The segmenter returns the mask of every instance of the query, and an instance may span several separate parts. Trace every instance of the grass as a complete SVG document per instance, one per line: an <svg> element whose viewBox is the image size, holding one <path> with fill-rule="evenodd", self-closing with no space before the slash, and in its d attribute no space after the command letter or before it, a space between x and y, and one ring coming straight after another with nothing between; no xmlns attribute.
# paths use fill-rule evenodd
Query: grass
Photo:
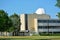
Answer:
<svg viewBox="0 0 60 40"><path fill-rule="evenodd" d="M6 39L0 39L1 40L51 40L49 39L20 39L14 38L16 39L8 38Z"/></svg>
<svg viewBox="0 0 60 40"><path fill-rule="evenodd" d="M58 40L56 39L60 40L60 36L0 36L0 40Z"/></svg>

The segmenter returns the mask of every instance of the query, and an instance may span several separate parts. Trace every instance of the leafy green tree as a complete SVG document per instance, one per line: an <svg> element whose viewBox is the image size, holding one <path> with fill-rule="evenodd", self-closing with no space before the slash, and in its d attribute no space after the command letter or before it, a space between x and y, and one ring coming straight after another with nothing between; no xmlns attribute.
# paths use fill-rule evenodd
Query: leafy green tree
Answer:
<svg viewBox="0 0 60 40"><path fill-rule="evenodd" d="M60 9L60 0L57 0L57 2L55 6L59 7Z"/></svg>
<svg viewBox="0 0 60 40"><path fill-rule="evenodd" d="M0 32L5 32L9 31L9 30L12 26L12 22L9 18L7 13L3 10L0 10Z"/></svg>
<svg viewBox="0 0 60 40"><path fill-rule="evenodd" d="M55 15L60 19L60 12L57 13L59 14Z"/></svg>
<svg viewBox="0 0 60 40"><path fill-rule="evenodd" d="M57 0L57 2L55 6L58 6L56 7L60 8L60 0ZM56 16L60 19L60 12L58 12Z"/></svg>
<svg viewBox="0 0 60 40"><path fill-rule="evenodd" d="M12 19L13 25L15 28L14 29L16 30L14 31L16 35L17 35L17 34L20 30L20 19L19 14L18 16L15 12L14 14L10 16L11 21Z"/></svg>

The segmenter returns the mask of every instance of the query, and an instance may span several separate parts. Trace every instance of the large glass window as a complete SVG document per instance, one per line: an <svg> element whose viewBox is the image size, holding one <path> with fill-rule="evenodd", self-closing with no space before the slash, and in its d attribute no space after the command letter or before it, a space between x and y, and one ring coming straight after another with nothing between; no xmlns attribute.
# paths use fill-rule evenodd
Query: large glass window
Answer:
<svg viewBox="0 0 60 40"><path fill-rule="evenodd" d="M52 23L60 23L60 20L50 20L47 22Z"/></svg>
<svg viewBox="0 0 60 40"><path fill-rule="evenodd" d="M57 23L60 23L60 20L58 20Z"/></svg>
<svg viewBox="0 0 60 40"><path fill-rule="evenodd" d="M60 20L38 20L38 23L60 23Z"/></svg>
<svg viewBox="0 0 60 40"><path fill-rule="evenodd" d="M38 26L39 29L49 28L47 26Z"/></svg>
<svg viewBox="0 0 60 40"><path fill-rule="evenodd" d="M38 29L42 29L51 28L60 28L60 26L38 26Z"/></svg>
<svg viewBox="0 0 60 40"><path fill-rule="evenodd" d="M47 23L49 21L47 20L38 20L38 22L43 23Z"/></svg>

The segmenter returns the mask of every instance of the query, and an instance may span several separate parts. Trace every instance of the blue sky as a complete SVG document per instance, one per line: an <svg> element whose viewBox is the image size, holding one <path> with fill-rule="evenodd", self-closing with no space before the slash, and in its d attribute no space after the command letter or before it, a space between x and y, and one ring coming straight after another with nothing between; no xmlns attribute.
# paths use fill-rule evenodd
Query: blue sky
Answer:
<svg viewBox="0 0 60 40"><path fill-rule="evenodd" d="M14 12L18 14L26 13L29 14L33 13L39 8L44 8L46 12L46 14L50 15L52 18L56 18L57 11L58 13L60 10L59 8L55 6L56 2L56 0L0 0L0 9L2 9L6 11L9 15L12 15Z"/></svg>

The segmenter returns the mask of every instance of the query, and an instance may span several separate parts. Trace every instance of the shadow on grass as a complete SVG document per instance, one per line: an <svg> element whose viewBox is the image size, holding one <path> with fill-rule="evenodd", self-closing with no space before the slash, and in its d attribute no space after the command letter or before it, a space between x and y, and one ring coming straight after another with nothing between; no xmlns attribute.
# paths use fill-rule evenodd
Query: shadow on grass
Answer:
<svg viewBox="0 0 60 40"><path fill-rule="evenodd" d="M0 38L0 40L10 40L12 39L6 38Z"/></svg>

